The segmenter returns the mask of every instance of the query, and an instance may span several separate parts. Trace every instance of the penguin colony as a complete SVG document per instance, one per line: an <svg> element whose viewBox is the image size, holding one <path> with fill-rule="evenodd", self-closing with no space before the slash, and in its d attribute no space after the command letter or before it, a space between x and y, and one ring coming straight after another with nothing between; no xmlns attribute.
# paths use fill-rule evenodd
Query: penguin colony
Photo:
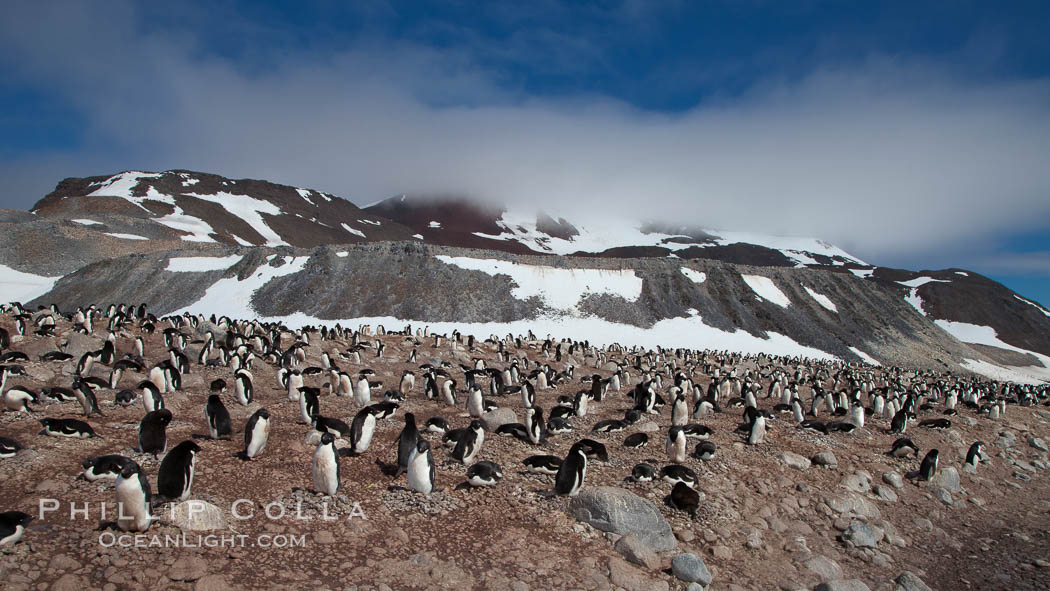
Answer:
<svg viewBox="0 0 1050 591"><path fill-rule="evenodd" d="M719 445L769 446L775 432L796 428L829 437L849 437L862 428L874 434L871 445L884 445L884 454L903 463L915 483L930 480L947 461L938 450L918 447L916 432L950 428L957 414L995 421L1009 412L1008 405L1050 405L1050 388L984 381L969 377L791 358L685 350L647 350L521 335L491 336L484 340L464 334L436 335L409 326L396 333L379 328L307 327L295 331L279 324L192 315L158 318L141 306L113 305L64 313L55 306L30 311L16 303L2 307L0 336L0 388L8 414L2 429L33 421L41 427L37 438L16 440L0 430L0 462L29 448L50 446L49 436L102 442L75 459L81 479L112 481L114 499L128 508L115 526L126 532L148 531L157 502L192 499L196 468L212 454L237 455L246 471L261 456L286 452L267 445L278 412L282 428L294 429L313 446L312 458L300 458L311 468L301 485L320 495L338 495L346 462L373 466L375 482L425 495L445 490L498 488L506 472L532 473L551 496L576 496L589 485L589 474L610 469L610 456L641 449L651 457L622 472L622 480L661 488L668 509L695 518L701 511L702 465L719 457ZM35 336L50 337L73 331L103 338L102 348L73 357L60 348L29 358L17 344ZM2 513L1 545L15 544L25 536L29 515L13 510ZM491 438L508 438L520 451L515 466L484 459ZM134 430L100 429L110 409L137 409L140 418ZM167 428L175 420L197 424L202 438L168 441ZM511 408L523 421L485 430L484 419L496 408ZM27 363L49 365L57 376L49 383L36 382L25 372ZM717 431L703 423L715 415L739 416L736 431ZM987 458L983 442L973 441L964 463L973 471ZM197 373L218 376L205 388L183 390L183 377ZM372 445L378 431L398 431L393 447ZM150 473L132 458L137 454L158 459L157 473ZM175 395L188 399L173 412L164 399ZM71 380L59 371L66 363L74 366ZM407 363L413 368L393 373L387 367Z"/></svg>

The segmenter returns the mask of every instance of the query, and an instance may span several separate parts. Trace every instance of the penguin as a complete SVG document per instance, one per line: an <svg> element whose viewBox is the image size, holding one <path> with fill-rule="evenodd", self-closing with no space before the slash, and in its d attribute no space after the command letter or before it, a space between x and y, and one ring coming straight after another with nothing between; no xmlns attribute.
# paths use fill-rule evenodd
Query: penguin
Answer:
<svg viewBox="0 0 1050 591"><path fill-rule="evenodd" d="M475 487L489 487L494 486L503 478L502 470L498 464L488 461L480 461L468 467L467 474L467 481L470 486Z"/></svg>
<svg viewBox="0 0 1050 591"><path fill-rule="evenodd" d="M562 463L555 477L554 493L560 495L577 496L584 485L588 459L581 442L577 442L570 449Z"/></svg>
<svg viewBox="0 0 1050 591"><path fill-rule="evenodd" d="M158 455L162 453L167 449L166 428L172 419L172 412L167 409L161 409L146 414L140 421L138 439L138 451Z"/></svg>
<svg viewBox="0 0 1050 591"><path fill-rule="evenodd" d="M375 429L377 420L375 410L371 407L365 407L356 414L350 426L350 442L349 453L353 455L364 453L369 447L375 433Z"/></svg>
<svg viewBox="0 0 1050 591"><path fill-rule="evenodd" d="M664 467L660 470L660 478L667 482L674 484L680 482L684 483L691 488L694 488L698 482L698 478L694 470L678 464L671 464Z"/></svg>
<svg viewBox="0 0 1050 591"><path fill-rule="evenodd" d="M27 525L33 518L31 515L19 511L7 511L0 514L0 548L12 546L20 541Z"/></svg>
<svg viewBox="0 0 1050 591"><path fill-rule="evenodd" d="M175 446L164 458L160 463L157 484L158 494L174 500L183 501L187 499L191 492L195 468L196 456L202 449L192 440L186 440Z"/></svg>
<svg viewBox="0 0 1050 591"><path fill-rule="evenodd" d="M94 352L87 352L82 355L77 364L75 371L75 375L80 376L85 376L90 375L91 370L96 360Z"/></svg>
<svg viewBox="0 0 1050 591"><path fill-rule="evenodd" d="M629 478L632 482L652 482L656 477L656 470L651 464L645 463L640 463L635 465Z"/></svg>
<svg viewBox="0 0 1050 591"><path fill-rule="evenodd" d="M37 400L36 395L27 389L21 386L15 386L6 391L3 396L6 407L11 411L26 412L34 412L29 405L32 401L34 404Z"/></svg>
<svg viewBox="0 0 1050 591"><path fill-rule="evenodd" d="M967 453L965 463L975 470L977 465L982 461L984 442L978 441L971 445Z"/></svg>
<svg viewBox="0 0 1050 591"><path fill-rule="evenodd" d="M919 426L934 429L947 429L951 427L951 421L948 419L927 419L920 421Z"/></svg>
<svg viewBox="0 0 1050 591"><path fill-rule="evenodd" d="M227 385L226 381L222 379L215 379L210 383L209 387L209 391L213 393L221 393L226 391Z"/></svg>
<svg viewBox="0 0 1050 591"><path fill-rule="evenodd" d="M145 474L136 462L130 461L124 467L116 481L115 486L116 497L118 505L117 527L124 532L144 532L148 530L153 520L150 511L152 496L150 486Z"/></svg>
<svg viewBox="0 0 1050 591"><path fill-rule="evenodd" d="M413 490L424 494L428 494L435 491L435 464L429 443L424 439L418 437L406 468L409 485Z"/></svg>
<svg viewBox="0 0 1050 591"><path fill-rule="evenodd" d="M889 453L891 455L895 457L901 458L910 456L917 457L919 449L912 441L911 439L905 438L900 438L895 440Z"/></svg>
<svg viewBox="0 0 1050 591"><path fill-rule="evenodd" d="M561 467L562 459L556 456L550 455L535 455L528 457L522 461L528 472L547 475L556 475Z"/></svg>
<svg viewBox="0 0 1050 591"><path fill-rule="evenodd" d="M918 475L919 479L926 481L930 480L937 474L938 465L939 451L936 449L931 449L926 455L922 461Z"/></svg>
<svg viewBox="0 0 1050 591"><path fill-rule="evenodd" d="M696 446L694 453L696 457L704 461L709 461L714 458L717 448L716 443L709 441L703 441Z"/></svg>
<svg viewBox="0 0 1050 591"><path fill-rule="evenodd" d="M417 443L420 438L419 431L415 421L415 417L413 413L405 413L405 425L400 432L398 437L397 450L397 468L394 478L396 478L406 471L413 454L416 453ZM472 422L471 427L474 426Z"/></svg>
<svg viewBox="0 0 1050 591"><path fill-rule="evenodd" d="M233 432L232 422L228 411L217 394L211 394L208 399L205 409L205 416L209 429L209 435L211 439L217 439L222 438L229 439Z"/></svg>
<svg viewBox="0 0 1050 591"><path fill-rule="evenodd" d="M312 424L312 417L319 414L319 397L316 389L302 386L299 390L299 403L300 413L299 422L303 424Z"/></svg>
<svg viewBox="0 0 1050 591"><path fill-rule="evenodd" d="M480 450L484 440L484 432L481 422L475 418L471 423L468 429L458 440L451 454L452 458L466 465L472 463L474 458Z"/></svg>
<svg viewBox="0 0 1050 591"><path fill-rule="evenodd" d="M446 404L453 406L457 406L456 395L456 380L447 380L442 383L441 387L442 397Z"/></svg>
<svg viewBox="0 0 1050 591"><path fill-rule="evenodd" d="M636 433L626 437L623 442L624 447L639 449L648 444L649 436L645 433Z"/></svg>
<svg viewBox="0 0 1050 591"><path fill-rule="evenodd" d="M895 412L891 421L891 426L890 433L895 434L901 434L905 433L908 421L909 415L907 408Z"/></svg>
<svg viewBox="0 0 1050 591"><path fill-rule="evenodd" d="M545 426L543 415L543 409L538 406L534 405L527 408L525 412L525 425L528 441L534 445L537 445L546 439Z"/></svg>
<svg viewBox="0 0 1050 591"><path fill-rule="evenodd" d="M556 435L568 433L572 431L571 423L566 419L562 417L550 417L547 422L547 431L549 434Z"/></svg>
<svg viewBox="0 0 1050 591"><path fill-rule="evenodd" d="M688 424L682 427L683 432L687 438L696 439L701 439L705 440L710 438L713 433L712 429L704 425L694 423L692 424Z"/></svg>
<svg viewBox="0 0 1050 591"><path fill-rule="evenodd" d="M370 402L371 395L370 386L367 375L360 375L360 376L355 386L354 395L355 403L359 406L367 406Z"/></svg>
<svg viewBox="0 0 1050 591"><path fill-rule="evenodd" d="M476 388L469 391L467 398L467 409L470 417L480 417L484 412L484 401L482 391Z"/></svg>
<svg viewBox="0 0 1050 591"><path fill-rule="evenodd" d="M235 394L238 402L243 406L247 406L252 403L254 396L254 390L252 377L246 370L238 370L234 376Z"/></svg>
<svg viewBox="0 0 1050 591"><path fill-rule="evenodd" d="M244 431L245 437L245 448L241 455L243 459L248 460L260 456L263 452L267 443L270 429L270 416L266 408L259 408L248 420Z"/></svg>
<svg viewBox="0 0 1050 591"><path fill-rule="evenodd" d="M100 437L95 432L90 425L82 421L75 419L68 418L64 419L47 418L39 420L43 428L40 432L41 435L55 436L77 438L96 438Z"/></svg>
<svg viewBox="0 0 1050 591"><path fill-rule="evenodd" d="M608 451L605 445L592 439L582 439L577 442L589 460L598 461L608 463L609 461L609 456Z"/></svg>
<svg viewBox="0 0 1050 591"><path fill-rule="evenodd" d="M442 417L436 416L426 420L424 424L424 429L426 432L443 435L450 429L447 421Z"/></svg>
<svg viewBox="0 0 1050 591"><path fill-rule="evenodd" d="M699 506L699 493L694 490L683 482L678 482L674 486L669 497L670 504L674 508L687 513L695 519Z"/></svg>
<svg viewBox="0 0 1050 591"><path fill-rule="evenodd" d="M4 459L14 457L18 451L25 449L23 445L14 439L6 437L0 437L0 459Z"/></svg>
<svg viewBox="0 0 1050 591"><path fill-rule="evenodd" d="M756 445L764 442L766 431L766 420L764 415L759 412L754 412L751 419L748 437L748 445ZM753 409L755 407L749 407L749 410Z"/></svg>
<svg viewBox="0 0 1050 591"><path fill-rule="evenodd" d="M325 417L318 415L313 418L313 428L322 433L330 433L335 436L345 438L349 436L350 432L350 427L344 422L338 419Z"/></svg>
<svg viewBox="0 0 1050 591"><path fill-rule="evenodd" d="M133 390L125 389L116 393L114 399L114 404L123 407L129 406L135 402L137 395Z"/></svg>
<svg viewBox="0 0 1050 591"><path fill-rule="evenodd" d="M330 432L324 432L313 456L313 487L316 492L331 496L337 494L340 486L339 463L338 459L339 455L335 447L335 438Z"/></svg>
<svg viewBox="0 0 1050 591"><path fill-rule="evenodd" d="M52 387L42 389L38 398L46 398L60 402L76 401L77 399L72 389L63 387Z"/></svg>
<svg viewBox="0 0 1050 591"><path fill-rule="evenodd" d="M687 424L689 419L689 410L685 395L680 392L674 397L674 400L672 406L672 426L683 426Z"/></svg>
<svg viewBox="0 0 1050 591"><path fill-rule="evenodd" d="M687 454L686 447L686 436L681 426L672 426L668 431L667 438L665 444L667 454L670 462L680 464L685 462Z"/></svg>
<svg viewBox="0 0 1050 591"><path fill-rule="evenodd" d="M81 463L82 472L77 478L92 482L98 480L116 480L127 464L133 460L122 455L113 454L84 459Z"/></svg>
<svg viewBox="0 0 1050 591"><path fill-rule="evenodd" d="M624 421L617 419L607 419L598 422L592 427L592 432L609 433L620 432L626 429L628 425Z"/></svg>
<svg viewBox="0 0 1050 591"><path fill-rule="evenodd" d="M147 413L165 408L164 400L159 388L153 382L146 380L139 385L143 392L142 399L144 408Z"/></svg>

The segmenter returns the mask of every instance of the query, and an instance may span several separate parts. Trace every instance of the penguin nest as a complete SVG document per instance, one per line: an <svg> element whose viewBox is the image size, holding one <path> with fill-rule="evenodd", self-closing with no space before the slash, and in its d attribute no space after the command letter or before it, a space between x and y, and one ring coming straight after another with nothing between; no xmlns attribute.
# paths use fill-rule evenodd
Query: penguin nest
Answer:
<svg viewBox="0 0 1050 591"><path fill-rule="evenodd" d="M428 514L443 514L458 509L463 506L462 501L445 492L434 492L428 495L421 494L416 492L402 489L384 491L382 501L385 507L392 511L405 512L412 512Z"/></svg>

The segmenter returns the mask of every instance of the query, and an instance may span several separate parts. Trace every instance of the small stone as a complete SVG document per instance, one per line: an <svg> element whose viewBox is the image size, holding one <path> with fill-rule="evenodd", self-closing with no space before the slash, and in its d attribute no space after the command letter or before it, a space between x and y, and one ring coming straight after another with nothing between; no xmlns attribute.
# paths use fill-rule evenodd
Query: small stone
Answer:
<svg viewBox="0 0 1050 591"><path fill-rule="evenodd" d="M932 591L932 589L928 586L916 575L909 571L903 571L894 582L897 584L895 591Z"/></svg>
<svg viewBox="0 0 1050 591"><path fill-rule="evenodd" d="M712 547L712 553L715 558L721 560L730 560L733 554L731 549L726 546L722 545Z"/></svg>
<svg viewBox="0 0 1050 591"><path fill-rule="evenodd" d="M328 544L335 543L335 538L332 532L327 530L322 530L314 533L313 538L314 542L321 544Z"/></svg>
<svg viewBox="0 0 1050 591"><path fill-rule="evenodd" d="M194 585L194 591L228 591L230 586L223 575L217 574L212 574L201 577Z"/></svg>
<svg viewBox="0 0 1050 591"><path fill-rule="evenodd" d="M849 490L860 493L864 493L870 491L871 486L870 479L863 474L855 473L845 477L841 482L841 486Z"/></svg>
<svg viewBox="0 0 1050 591"><path fill-rule="evenodd" d="M946 505L950 506L953 505L953 500L951 495L946 489L936 486L931 489L931 492L935 498L936 498Z"/></svg>
<svg viewBox="0 0 1050 591"><path fill-rule="evenodd" d="M656 553L641 542L635 534L628 534L623 536L615 543L614 548L620 554L628 561L637 565L643 566L650 570L656 570L660 565L660 560Z"/></svg>
<svg viewBox="0 0 1050 591"><path fill-rule="evenodd" d="M888 502L896 502L899 498L892 488L880 485L877 485L872 489L879 498Z"/></svg>
<svg viewBox="0 0 1050 591"><path fill-rule="evenodd" d="M842 574L842 569L838 563L825 557L820 555L816 555L809 559L804 564L805 568L826 580L835 580L841 578Z"/></svg>
<svg viewBox="0 0 1050 591"><path fill-rule="evenodd" d="M862 522L854 522L843 532L842 537L843 541L854 546L862 548L869 547L875 547L877 543L877 536L871 527Z"/></svg>
<svg viewBox="0 0 1050 591"><path fill-rule="evenodd" d="M961 488L961 483L958 471L952 465L938 470L930 482L935 485L943 488L950 493L958 493Z"/></svg>
<svg viewBox="0 0 1050 591"><path fill-rule="evenodd" d="M713 578L706 565L700 557L691 553L683 553L676 556L672 560L672 571L674 576L680 580L688 582L696 582L706 587L710 584Z"/></svg>
<svg viewBox="0 0 1050 591"><path fill-rule="evenodd" d="M1041 451L1046 451L1050 450L1050 447L1048 447L1046 442L1042 439L1037 437L1032 437L1034 438L1029 439L1029 445L1032 447Z"/></svg>
<svg viewBox="0 0 1050 591"><path fill-rule="evenodd" d="M896 472L889 472L882 474L882 481L896 489L901 489L904 485L902 476Z"/></svg>
<svg viewBox="0 0 1050 591"><path fill-rule="evenodd" d="M178 558L171 567L168 572L168 578L174 581L194 581L206 575L208 571L208 566L206 561L198 556L185 557Z"/></svg>
<svg viewBox="0 0 1050 591"><path fill-rule="evenodd" d="M78 576L71 574L65 574L53 583L50 588L51 591L81 591L85 588L85 584Z"/></svg>
<svg viewBox="0 0 1050 591"><path fill-rule="evenodd" d="M815 591L870 591L870 589L864 582L857 579L840 579L842 580L827 581L815 587Z"/></svg>

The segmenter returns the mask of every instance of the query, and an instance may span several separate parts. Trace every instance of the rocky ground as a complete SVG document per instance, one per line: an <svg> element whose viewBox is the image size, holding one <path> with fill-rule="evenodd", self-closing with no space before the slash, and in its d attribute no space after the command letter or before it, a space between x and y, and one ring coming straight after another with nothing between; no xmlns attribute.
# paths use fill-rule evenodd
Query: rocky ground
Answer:
<svg viewBox="0 0 1050 591"><path fill-rule="evenodd" d="M332 499L312 493L310 427L298 423L299 409L278 386L275 367L258 361L254 368L256 404L240 407L230 390L222 396L237 430L232 440L207 440L204 412L209 383L217 377L232 382L230 369L192 366L180 391L165 396L175 418L168 429L169 447L193 437L201 447L191 498L213 504L215 512L189 519L160 502L145 542L183 535L194 547L109 548L103 524L114 519L115 495L111 484L76 480L82 458L120 452L141 463L156 491L157 459L133 451L143 406L115 407L113 390L98 391L104 416L87 419L102 439L60 439L38 435L41 416L84 418L77 403L38 404L36 414L5 412L0 416L0 435L19 440L28 449L0 462L0 509L37 514L41 498L58 500L60 509L33 521L22 542L0 553L0 577L5 589L245 589L269 587L324 589L694 589L727 590L756 589L1047 589L1050 585L1050 490L1047 477L1050 413L1046 407L1011 407L996 421L964 409L945 432L909 426L908 434L922 450L941 449L940 478L919 484L905 477L919 462L886 455L894 439L882 418L873 418L858 432L826 436L794 428L785 418L773 422L764 444L749 447L733 431L740 420L740 408L702 417L719 449L714 460L686 462L700 475L701 507L695 519L666 505L670 484L624 482L634 464L650 459L666 464L663 442L670 419L668 408L620 433L593 434L590 428L601 418L621 418L631 404L626 386L573 421L575 431L533 446L488 432L478 458L501 464L505 478L491 489L462 489L465 467L448 459L433 435L439 492L424 496L407 490L405 477L392 481L379 464L395 462L395 442L407 410L419 423L438 414L458 428L470 422L465 410L426 400L421 393L422 378L396 415L381 422L366 454L341 460L341 491ZM414 347L422 364L434 358L450 362L462 388L461 363L479 357L500 368L494 345L480 342L472 352L398 334L381 337L387 350L380 360L367 353L359 365L337 356L349 343L322 340L314 333L305 366L318 365L321 350L330 351L346 372L372 367L386 388L395 388L403 370L420 368L404 362ZM74 363L37 361L39 354L63 348L76 357L101 345L102 329L90 337L73 334L62 320L56 337L16 336L12 317L3 316L0 325L13 335L10 350L27 352L26 377L12 376L6 386L70 386ZM610 461L590 463L584 492L573 500L550 495L553 478L525 473L520 460L535 454L562 455L583 436L606 443ZM244 421L261 405L270 410L273 426L265 454L249 463L233 457L243 446ZM557 363L540 353L541 340L513 353L562 369L570 362L578 375L611 375L584 355ZM574 517L580 508L614 510L634 527L604 532ZM356 412L352 398L321 396L321 413L350 422ZM966 449L976 440L987 442L989 459L973 474L961 469ZM585 388L577 380L538 394L538 404L549 411L557 397ZM159 332L145 336L147 360L156 364L167 353ZM641 450L623 448L622 439L635 432L649 432L652 441ZM131 350L137 327L118 333L117 356ZM522 421L520 397L492 398ZM236 537L237 543L206 547L209 535ZM146 376L128 372L119 386L131 389ZM274 502L287 514L271 520L264 511ZM303 537L301 547L271 547ZM307 377L307 385L321 386L326 376ZM692 378L705 388L710 378L698 372ZM93 374L108 378L109 368L96 366ZM753 358L740 363L740 370L757 367ZM81 508L89 509L70 518L70 505ZM760 399L759 407L770 408L777 400Z"/></svg>

